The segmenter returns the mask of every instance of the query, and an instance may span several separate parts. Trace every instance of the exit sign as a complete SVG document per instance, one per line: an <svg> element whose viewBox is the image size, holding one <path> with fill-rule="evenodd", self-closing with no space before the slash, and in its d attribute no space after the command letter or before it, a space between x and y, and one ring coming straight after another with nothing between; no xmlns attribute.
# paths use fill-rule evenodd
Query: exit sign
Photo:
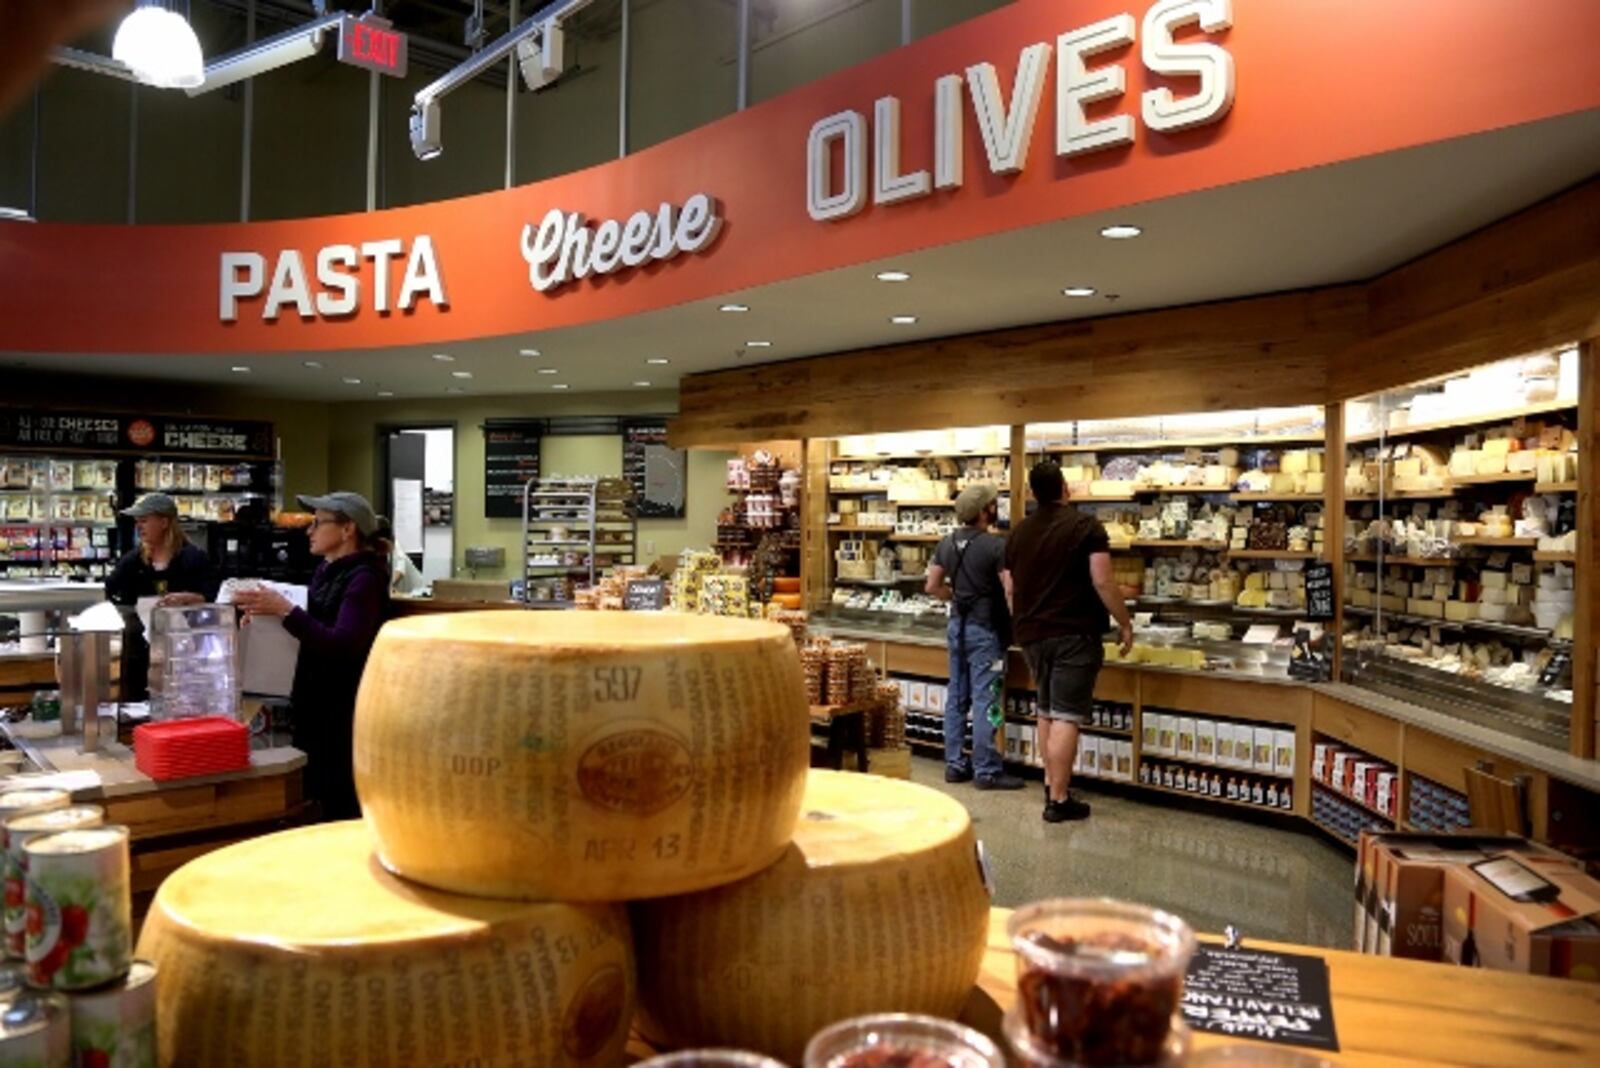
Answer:
<svg viewBox="0 0 1600 1068"><path fill-rule="evenodd" d="M341 22L337 55L338 61L397 77L404 77L407 72L408 51L406 35L391 28L391 24L384 20L368 16L360 19L348 17Z"/></svg>

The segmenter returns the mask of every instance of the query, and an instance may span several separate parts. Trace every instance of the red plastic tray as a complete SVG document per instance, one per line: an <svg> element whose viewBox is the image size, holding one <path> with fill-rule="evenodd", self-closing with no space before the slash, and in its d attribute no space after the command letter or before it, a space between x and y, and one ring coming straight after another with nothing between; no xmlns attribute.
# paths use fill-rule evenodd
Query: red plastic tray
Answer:
<svg viewBox="0 0 1600 1068"><path fill-rule="evenodd" d="M227 717L208 716L144 724L134 730L135 766L156 781L225 773L248 768L250 763L249 728Z"/></svg>

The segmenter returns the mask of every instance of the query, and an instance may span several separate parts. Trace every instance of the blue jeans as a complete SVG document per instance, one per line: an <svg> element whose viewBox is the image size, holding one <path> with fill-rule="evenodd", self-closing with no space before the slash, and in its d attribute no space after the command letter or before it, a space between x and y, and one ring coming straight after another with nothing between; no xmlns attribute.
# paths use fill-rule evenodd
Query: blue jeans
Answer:
<svg viewBox="0 0 1600 1068"><path fill-rule="evenodd" d="M989 718L990 708L1003 708L1004 652L996 634L987 627L971 621L966 623L963 637L961 621L951 618L947 631L950 670L947 700L944 713L944 740L947 769L965 773L970 767L978 779L989 779L1003 774L1002 758L993 747L994 727ZM964 752L969 714L972 722L972 756L970 763Z"/></svg>

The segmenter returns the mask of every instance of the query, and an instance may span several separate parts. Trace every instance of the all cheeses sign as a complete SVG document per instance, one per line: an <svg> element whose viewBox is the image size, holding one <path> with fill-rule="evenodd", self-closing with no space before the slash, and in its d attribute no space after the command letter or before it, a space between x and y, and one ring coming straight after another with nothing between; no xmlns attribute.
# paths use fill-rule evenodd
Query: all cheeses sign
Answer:
<svg viewBox="0 0 1600 1068"><path fill-rule="evenodd" d="M989 170L998 176L1022 171L1038 121L1049 65L1057 64L1054 131L1056 156L1070 157L1133 144L1137 136L1134 116L1122 113L1090 120L1086 107L1125 95L1128 75L1121 63L1091 63L1098 57L1138 42L1143 65L1158 76L1195 80L1196 92L1179 98L1167 87L1144 91L1138 104L1143 125L1164 134L1216 123L1231 110L1235 84L1234 61L1224 47L1211 41L1175 40L1177 33L1195 24L1209 35L1232 26L1232 0L1158 0L1146 11L1141 26L1127 13L1060 33L1056 40L1027 45L1020 52L1009 100L1002 91L995 65L986 61L934 80L933 170L901 171L901 98L890 95L875 100L869 150L868 120L859 110L845 110L817 121L809 133L807 152L807 208L814 221L840 220L860 212L869 200L881 206L929 196L936 190L954 190L964 185L964 109L969 105L982 137Z"/></svg>

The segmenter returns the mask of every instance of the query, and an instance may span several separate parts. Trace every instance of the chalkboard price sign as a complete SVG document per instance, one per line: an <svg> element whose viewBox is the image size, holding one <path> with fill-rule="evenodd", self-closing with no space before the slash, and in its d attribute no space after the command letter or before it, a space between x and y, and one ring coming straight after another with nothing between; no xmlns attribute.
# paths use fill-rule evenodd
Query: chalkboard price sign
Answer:
<svg viewBox="0 0 1600 1068"><path fill-rule="evenodd" d="M1322 621L1332 620L1335 613L1333 571L1332 565L1327 563L1314 563L1307 566L1305 573L1307 619Z"/></svg>
<svg viewBox="0 0 1600 1068"><path fill-rule="evenodd" d="M1340 1048L1334 1023L1327 963L1321 958L1305 955L1200 946L1191 961L1186 980L1182 1007L1186 1022L1194 1031L1337 1052Z"/></svg>
<svg viewBox="0 0 1600 1068"><path fill-rule="evenodd" d="M660 611L665 609L667 599L665 581L659 578L649 578L629 581L624 598L625 609L629 611Z"/></svg>
<svg viewBox="0 0 1600 1068"><path fill-rule="evenodd" d="M539 423L498 422L486 424L483 429L485 450L485 517L517 518L521 516L524 490L528 481L539 476L543 425Z"/></svg>

